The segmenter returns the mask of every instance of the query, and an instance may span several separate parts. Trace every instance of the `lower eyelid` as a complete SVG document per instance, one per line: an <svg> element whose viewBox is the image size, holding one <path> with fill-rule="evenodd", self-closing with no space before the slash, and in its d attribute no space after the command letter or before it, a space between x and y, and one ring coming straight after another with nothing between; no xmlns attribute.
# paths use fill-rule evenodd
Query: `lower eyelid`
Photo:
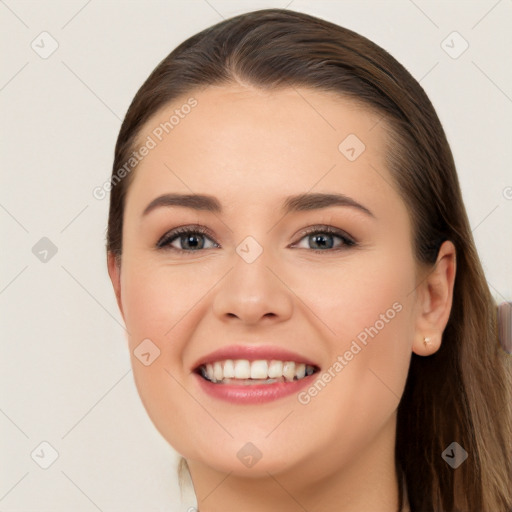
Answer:
<svg viewBox="0 0 512 512"><path fill-rule="evenodd" d="M354 246L356 243L347 237L337 234L328 232L324 232L330 235L341 240L341 244L336 247L325 249L319 249L305 248L311 251L324 252L331 252L336 250ZM325 233L320 231L321 232L313 232L306 235L300 238L298 242L294 243L291 247L296 247L305 239L309 236L320 233ZM300 247L298 248L302 248L304 247Z"/></svg>
<svg viewBox="0 0 512 512"><path fill-rule="evenodd" d="M156 247L159 249L168 249L185 252L198 252L206 249L200 249L195 251L191 250L182 249L174 247L171 244L177 241L181 236L190 235L195 235L198 237L203 237L211 242L218 247L219 245L213 238L205 234L200 232L191 231L187 232L176 233L168 235L164 235L161 240L157 241Z"/></svg>
<svg viewBox="0 0 512 512"><path fill-rule="evenodd" d="M188 253L201 252L213 249L221 248L219 244L209 237L204 237L211 242L210 243L214 245L213 247L205 247L198 249L184 249L176 247L172 245L181 235L174 236L164 243L156 247L159 249L165 250L166 249L184 253ZM337 246L330 248L322 249L318 249L306 247L298 247L301 242L309 235L306 235L297 242L289 246L291 248L304 249L310 252L333 252L337 250L342 250L357 245L350 240L346 240L342 237L336 234L335 237L340 239L341 243Z"/></svg>
<svg viewBox="0 0 512 512"><path fill-rule="evenodd" d="M176 232L171 232L165 235L157 242L156 247L159 249L168 249L180 252L186 252L191 253L221 247L210 234L203 229L190 227L190 229ZM347 234L336 229L328 227L318 226L310 230L301 234L299 240L287 247L295 247L301 242L309 236L317 234L324 234L338 238L342 241L341 245L337 247L324 249L320 249L302 248L315 252L334 252L335 250L356 246L357 242ZM212 247L194 250L180 249L170 245L184 235L195 235L199 237L203 237L213 243L217 247Z"/></svg>

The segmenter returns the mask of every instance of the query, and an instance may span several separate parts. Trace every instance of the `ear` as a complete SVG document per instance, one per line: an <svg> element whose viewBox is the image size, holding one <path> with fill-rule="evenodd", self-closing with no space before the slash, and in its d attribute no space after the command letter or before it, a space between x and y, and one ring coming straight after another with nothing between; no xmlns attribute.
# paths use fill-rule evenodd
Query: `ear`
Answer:
<svg viewBox="0 0 512 512"><path fill-rule="evenodd" d="M417 299L416 334L413 343L413 352L418 355L425 356L435 353L441 345L443 332L448 322L453 300L453 292L456 270L456 252L454 244L450 241L445 241L440 247L435 265L425 275L417 290Z"/></svg>
<svg viewBox="0 0 512 512"><path fill-rule="evenodd" d="M107 256L108 270L109 276L111 280L114 290L118 306L120 310L122 316L124 321L124 315L121 298L121 259L111 252L108 252Z"/></svg>

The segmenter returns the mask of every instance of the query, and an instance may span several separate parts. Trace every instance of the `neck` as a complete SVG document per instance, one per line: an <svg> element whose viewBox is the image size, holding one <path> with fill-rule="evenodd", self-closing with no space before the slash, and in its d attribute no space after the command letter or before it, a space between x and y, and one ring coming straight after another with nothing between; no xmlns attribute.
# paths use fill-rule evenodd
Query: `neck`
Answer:
<svg viewBox="0 0 512 512"><path fill-rule="evenodd" d="M290 512L304 511L315 512L397 512L399 502L397 477L395 467L395 454L396 416L394 415L375 439L362 450L350 461L340 464L339 460L333 460L333 453L326 448L327 454L325 460L315 457L278 473L265 471L263 476L253 477L240 476L233 472L226 473L220 472L198 461L187 460L189 467L197 499L199 512L221 512L239 509L245 512L267 512L271 511Z"/></svg>

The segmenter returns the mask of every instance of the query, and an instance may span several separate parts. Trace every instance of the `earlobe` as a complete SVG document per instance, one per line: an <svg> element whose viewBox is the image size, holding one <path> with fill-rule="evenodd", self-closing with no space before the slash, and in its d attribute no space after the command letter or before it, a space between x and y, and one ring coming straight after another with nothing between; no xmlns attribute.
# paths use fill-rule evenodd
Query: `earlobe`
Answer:
<svg viewBox="0 0 512 512"><path fill-rule="evenodd" d="M416 335L413 344L413 352L418 355L427 356L436 352L441 345L443 332L449 319L453 301L453 294L456 271L456 252L454 244L450 241L445 241L440 247L436 263L423 279L418 291L418 313L416 325Z"/></svg>
<svg viewBox="0 0 512 512"><path fill-rule="evenodd" d="M115 294L117 303L124 321L124 314L122 305L121 294L121 283L120 279L121 275L121 266L120 259L116 257L114 253L108 251L107 258L108 270L109 276L111 280Z"/></svg>

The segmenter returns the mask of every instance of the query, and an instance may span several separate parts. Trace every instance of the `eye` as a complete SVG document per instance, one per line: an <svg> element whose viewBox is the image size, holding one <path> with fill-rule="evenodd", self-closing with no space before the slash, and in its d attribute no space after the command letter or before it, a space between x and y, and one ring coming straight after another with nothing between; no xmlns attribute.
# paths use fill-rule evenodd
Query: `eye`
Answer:
<svg viewBox="0 0 512 512"><path fill-rule="evenodd" d="M167 249L182 252L193 252L207 248L205 245L204 239L210 234L208 230L200 226L184 226L186 227L177 228L167 233L157 242L156 247L160 249ZM213 247L220 247L217 243L213 241ZM175 243L181 244L181 247L175 247Z"/></svg>
<svg viewBox="0 0 512 512"><path fill-rule="evenodd" d="M158 249L172 250L180 252L195 252L210 248L217 248L221 246L215 242L208 229L201 226L184 226L172 230L159 239L156 245ZM312 226L301 233L301 238L298 243L292 245L289 247L309 248L315 252L326 252L331 251L344 250L349 247L357 245L354 239L342 230L329 226ZM300 242L307 238L306 243L313 244L320 248L299 246ZM209 239L212 243L209 248L205 243L205 239ZM335 246L334 239L338 239L342 243L339 243ZM175 245L180 243L181 247Z"/></svg>
<svg viewBox="0 0 512 512"><path fill-rule="evenodd" d="M310 243L321 248L311 248L315 252L326 252L326 250L336 251L339 250L345 250L349 247L357 245L354 239L341 230L330 226L313 226L302 233L301 241L306 239L306 244ZM336 248L333 240L337 238L342 241ZM290 247L295 247L304 248L295 244Z"/></svg>

